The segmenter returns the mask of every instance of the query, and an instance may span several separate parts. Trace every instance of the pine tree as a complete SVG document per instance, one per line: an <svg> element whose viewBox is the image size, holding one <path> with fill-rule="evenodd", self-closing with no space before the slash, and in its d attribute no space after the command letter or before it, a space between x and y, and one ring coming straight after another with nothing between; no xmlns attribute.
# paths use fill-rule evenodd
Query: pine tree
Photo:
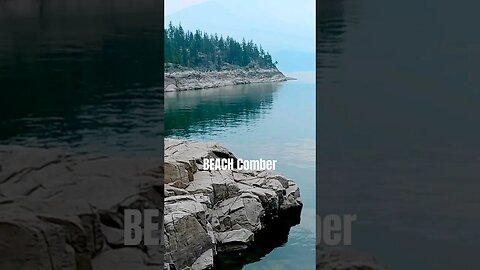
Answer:
<svg viewBox="0 0 480 270"><path fill-rule="evenodd" d="M273 63L271 55L260 46L251 41L247 42L243 39L239 42L228 36L224 38L221 34L220 37L216 34L212 35L196 30L195 32L185 31L181 25L175 26L170 22L164 33L164 52L165 62L176 64L181 66L211 70L219 70L228 65L243 67L251 65L262 67L274 68L278 62Z"/></svg>

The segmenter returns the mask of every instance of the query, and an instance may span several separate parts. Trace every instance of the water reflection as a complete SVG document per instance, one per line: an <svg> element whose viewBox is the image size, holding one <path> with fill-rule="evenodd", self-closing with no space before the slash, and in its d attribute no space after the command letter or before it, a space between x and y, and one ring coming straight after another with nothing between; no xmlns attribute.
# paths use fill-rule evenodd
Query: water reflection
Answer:
<svg viewBox="0 0 480 270"><path fill-rule="evenodd" d="M160 73L162 69L161 41L162 21L158 17L162 10L159 1L143 0L133 2L124 0L94 1L21 0L17 1L2 1L0 11L0 86L0 143L48 147L66 146L76 148L80 151L129 151L162 150L161 136L163 131L162 120L163 91Z"/></svg>
<svg viewBox="0 0 480 270"><path fill-rule="evenodd" d="M165 118L166 136L174 134L181 137L191 137L200 134L208 133L214 135L231 127L249 126L261 117L265 117L272 108L272 104L275 98L275 93L282 84L257 84L255 85L240 85L194 91L188 91L172 93L166 93L165 98Z"/></svg>
<svg viewBox="0 0 480 270"><path fill-rule="evenodd" d="M299 80L273 84L267 83L261 84L241 85L229 87L176 93L167 93L165 99L166 132L169 136L217 142L225 146L239 157L247 159L278 159L278 171L291 179L296 181L300 188L304 205L302 210L300 224L290 227L299 222L291 217L285 219L287 224L276 223L262 236L256 236L257 243L250 250L242 252L241 256L222 256L217 263L218 269L246 269L250 270L271 269L312 269L315 264L315 176L315 140L315 94L314 73L297 76Z"/></svg>
<svg viewBox="0 0 480 270"><path fill-rule="evenodd" d="M283 220L277 221L266 229L260 232L255 235L255 242L249 249L237 254L220 255L217 259L215 270L240 270L245 268L245 265L255 265L255 263L259 262L276 248L283 246L288 242L290 233L292 226L297 225L300 221L300 213L294 212L296 213L279 217ZM273 269L268 267L273 261L268 261L260 263L253 269ZM276 263L279 267L274 268L276 269L289 269L285 265L278 261Z"/></svg>
<svg viewBox="0 0 480 270"><path fill-rule="evenodd" d="M358 218L353 234L353 247L373 255L393 269L470 269L477 265L475 252L480 248L479 216L474 214L480 211L478 192L480 187L478 159L480 126L476 124L480 113L479 76L473 76L480 58L479 36L471 34L479 23L474 10L478 10L478 3L473 2L468 5L456 5L449 1L426 1L420 5L415 1L325 1L323 19L319 19L323 35L319 36L320 60L318 87L318 160L317 210L321 213L356 213Z"/></svg>
<svg viewBox="0 0 480 270"><path fill-rule="evenodd" d="M343 35L345 31L345 26L344 7L343 9L344 2L341 0L322 0L317 5L317 79L319 80L327 78L325 75L325 69L334 68L335 64L336 55L340 54L343 50L341 44L343 41Z"/></svg>

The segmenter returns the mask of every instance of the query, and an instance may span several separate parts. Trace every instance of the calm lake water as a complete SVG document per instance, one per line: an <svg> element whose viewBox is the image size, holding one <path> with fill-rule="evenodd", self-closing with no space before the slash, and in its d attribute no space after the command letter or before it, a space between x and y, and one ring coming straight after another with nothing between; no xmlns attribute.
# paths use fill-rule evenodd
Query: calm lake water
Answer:
<svg viewBox="0 0 480 270"><path fill-rule="evenodd" d="M219 142L224 145L238 157L248 159L278 159L277 171L294 180L299 184L304 205L301 223L291 229L288 238L282 239L275 249L267 248L256 252L239 261L221 261L222 269L246 269L250 270L271 269L315 269L315 89L314 72L294 75L300 80L280 83L244 85L165 94L165 132L167 137L186 138L196 140Z"/></svg>
<svg viewBox="0 0 480 270"><path fill-rule="evenodd" d="M134 3L124 0L93 1L59 0L43 1L26 0L0 3L0 143L44 147L63 147L81 152L119 153L163 156L163 106L162 49L162 21L158 14L162 14L162 3L154 0L139 0Z"/></svg>
<svg viewBox="0 0 480 270"><path fill-rule="evenodd" d="M9 6L10 2L2 3L0 13L0 143L51 148L59 147L79 152L163 157L163 135L202 140L212 140L222 143L240 157L251 158L277 159L280 172L297 181L301 189L304 206L301 223L290 230L288 238L277 239L279 246L257 250L241 262L245 269L298 269L300 263L306 270L314 267L315 196L314 164L315 148L315 94L313 74L298 76L301 80L275 84L266 84L187 92L167 97L165 104L165 120L163 116L163 87L161 52L161 11L150 7L147 0L129 1L78 2L72 1L41 1L42 5L36 5L33 0L29 5ZM223 262L227 269L234 269L229 262ZM168 130L161 125L164 119Z"/></svg>
<svg viewBox="0 0 480 270"><path fill-rule="evenodd" d="M480 4L474 1L462 2L439 0L416 1L346 0L324 0L319 3L317 44L318 48L318 98L317 109L319 113L317 137L318 166L317 199L319 213L358 214L358 219L353 228L353 248L372 254L392 269L424 270L429 269L479 269L478 254L480 247L480 140L480 77L477 73L480 60L480 36L476 33L480 21L477 15Z"/></svg>

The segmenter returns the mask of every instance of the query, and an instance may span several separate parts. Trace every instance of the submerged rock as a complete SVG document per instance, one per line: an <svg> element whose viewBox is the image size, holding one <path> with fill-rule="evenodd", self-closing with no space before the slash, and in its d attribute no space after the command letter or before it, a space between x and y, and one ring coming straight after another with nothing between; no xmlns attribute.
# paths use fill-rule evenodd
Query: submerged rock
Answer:
<svg viewBox="0 0 480 270"><path fill-rule="evenodd" d="M210 143L167 139L165 143L165 237L166 253L165 262L176 269L210 269L213 265L213 257L217 254L237 252L248 249L255 241L255 235L268 229L271 224L281 218L285 219L298 220L302 205L299 188L293 181L273 171L243 171L238 170L214 171L203 171L203 158L236 158L227 148L215 143Z"/></svg>

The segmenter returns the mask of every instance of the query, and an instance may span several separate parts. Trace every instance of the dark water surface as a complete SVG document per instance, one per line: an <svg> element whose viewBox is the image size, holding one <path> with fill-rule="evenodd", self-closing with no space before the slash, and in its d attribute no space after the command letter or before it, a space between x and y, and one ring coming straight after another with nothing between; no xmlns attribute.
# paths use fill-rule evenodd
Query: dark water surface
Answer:
<svg viewBox="0 0 480 270"><path fill-rule="evenodd" d="M317 109L319 113L317 137L318 156L317 209L319 213L358 214L358 220L353 228L353 248L373 254L392 269L479 269L477 254L480 249L480 139L480 78L477 74L480 61L480 35L476 34L480 21L477 15L480 4L474 1L462 2L439 0L418 1L344 0L325 0L319 2L318 25L318 98Z"/></svg>
<svg viewBox="0 0 480 270"><path fill-rule="evenodd" d="M163 7L161 1L147 0L132 1L120 0L94 1L55 0L23 1L2 1L0 5L0 143L45 147L63 147L82 152L123 152L129 155L136 153L143 154L149 153L154 155L163 153L162 122L163 101L162 82L162 34L163 29L161 17Z"/></svg>
<svg viewBox="0 0 480 270"><path fill-rule="evenodd" d="M167 137L187 138L196 140L215 141L224 145L238 157L246 159L278 159L277 171L296 181L299 185L304 206L300 224L286 231L279 230L257 245L256 249L235 260L222 258L219 263L220 269L246 269L251 270L276 269L283 270L292 269L309 270L315 268L315 92L314 73L294 74L300 80L270 84L255 84L165 94L165 131Z"/></svg>

